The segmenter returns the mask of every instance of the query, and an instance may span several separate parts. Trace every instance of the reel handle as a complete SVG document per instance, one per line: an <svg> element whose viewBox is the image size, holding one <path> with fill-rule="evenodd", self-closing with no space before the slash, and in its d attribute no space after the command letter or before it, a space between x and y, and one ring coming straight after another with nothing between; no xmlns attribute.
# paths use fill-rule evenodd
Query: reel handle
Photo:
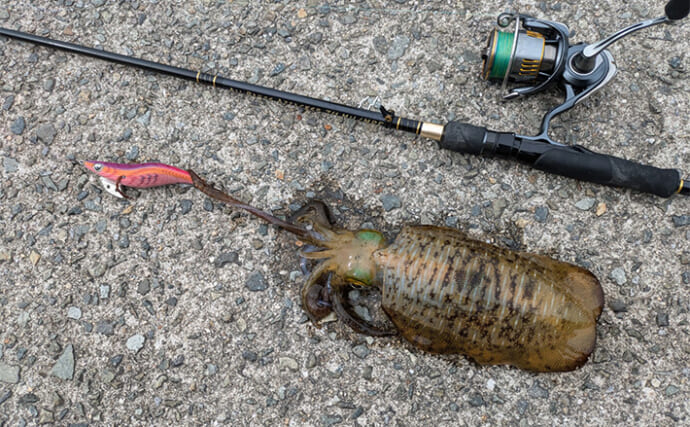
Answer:
<svg viewBox="0 0 690 427"><path fill-rule="evenodd" d="M665 11L666 17L671 20L677 20L685 18L690 12L690 1L686 0L670 0L665 7Z"/></svg>
<svg viewBox="0 0 690 427"><path fill-rule="evenodd" d="M490 131L485 128L454 121L446 125L440 141L440 147L457 152L480 155L497 155L523 161L542 171L580 180L604 185L622 187L663 197L669 197L676 193L688 194L688 188L684 188L680 171L673 169L663 169L604 154L596 153L579 146L565 146L555 145L516 136L512 133L501 133Z"/></svg>

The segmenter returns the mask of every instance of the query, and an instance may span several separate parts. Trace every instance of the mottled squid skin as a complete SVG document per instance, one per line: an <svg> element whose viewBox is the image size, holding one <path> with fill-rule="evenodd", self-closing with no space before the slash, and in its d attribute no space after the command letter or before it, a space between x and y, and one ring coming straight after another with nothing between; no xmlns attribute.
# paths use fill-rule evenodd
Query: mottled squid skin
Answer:
<svg viewBox="0 0 690 427"><path fill-rule="evenodd" d="M381 288L383 308L405 339L424 350L436 353L461 353L481 364L508 364L532 371L565 371L574 369L584 364L594 348L596 337L596 321L603 308L603 292L596 277L585 269L542 256L516 252L471 239L455 229L428 226L406 226L390 245L373 253L378 268L376 284Z"/></svg>

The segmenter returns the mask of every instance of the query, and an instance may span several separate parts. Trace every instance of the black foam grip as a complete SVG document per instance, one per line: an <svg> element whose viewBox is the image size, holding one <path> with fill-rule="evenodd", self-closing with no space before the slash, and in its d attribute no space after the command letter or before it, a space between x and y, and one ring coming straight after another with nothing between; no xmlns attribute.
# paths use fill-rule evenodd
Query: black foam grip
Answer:
<svg viewBox="0 0 690 427"><path fill-rule="evenodd" d="M484 140L487 130L486 128L472 125L464 123L451 121L445 125L442 138L439 144L441 148L443 148L458 152L473 154L482 154Z"/></svg>
<svg viewBox="0 0 690 427"><path fill-rule="evenodd" d="M672 20L677 20L682 19L686 17L690 11L690 0L670 0L665 7L665 12L667 17Z"/></svg>
<svg viewBox="0 0 690 427"><path fill-rule="evenodd" d="M582 151L569 147L553 147L541 155L534 163L534 167L543 171L581 180L607 185L623 187L664 197L669 197L678 191L681 181L681 176L679 171L675 169L662 169L651 166L636 163L617 157L595 153L587 150Z"/></svg>

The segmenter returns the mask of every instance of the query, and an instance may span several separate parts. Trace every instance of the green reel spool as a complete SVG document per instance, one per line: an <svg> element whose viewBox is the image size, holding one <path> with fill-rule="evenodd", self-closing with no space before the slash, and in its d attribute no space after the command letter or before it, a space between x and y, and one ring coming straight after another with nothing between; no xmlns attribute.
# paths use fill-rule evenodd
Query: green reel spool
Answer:
<svg viewBox="0 0 690 427"><path fill-rule="evenodd" d="M487 49L489 54L484 57L483 75L485 79L498 79L502 80L509 71L515 35L511 32L505 32L494 30L490 36Z"/></svg>
<svg viewBox="0 0 690 427"><path fill-rule="evenodd" d="M548 75L553 69L557 54L557 47L546 41L544 35L534 31L517 29L513 32L500 31L495 28L491 34L486 48L482 55L484 61L482 74L484 79L520 82L531 82L537 80L541 75Z"/></svg>

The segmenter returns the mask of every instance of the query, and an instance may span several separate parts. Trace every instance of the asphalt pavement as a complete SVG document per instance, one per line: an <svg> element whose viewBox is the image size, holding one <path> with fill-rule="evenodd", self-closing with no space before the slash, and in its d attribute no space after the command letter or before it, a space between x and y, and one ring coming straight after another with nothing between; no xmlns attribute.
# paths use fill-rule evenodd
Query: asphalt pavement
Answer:
<svg viewBox="0 0 690 427"><path fill-rule="evenodd" d="M0 37L0 425L468 425L687 425L690 421L690 200L677 196L669 199L552 176L513 162L440 151L436 142L400 132ZM597 2L305 1L39 1L0 4L0 26L352 105L383 105L403 116L441 123L458 119L500 131L536 134L543 114L563 98L558 88L509 104L500 100L501 87L480 79L481 51L500 11L512 10L569 25L574 42L597 40L628 24L663 15L663 3L644 0ZM304 282L294 237L181 186L129 191L131 201L109 196L80 163L84 160L128 162L159 161L195 171L238 198L287 217L312 198L330 205L340 227L376 227L392 238L404 223L453 226L478 239L571 262L588 268L600 279L607 303L599 321L597 346L589 362L573 373L535 374L504 366L481 367L460 356L426 354L398 338L366 338L338 322L312 326L300 306L300 288ZM554 122L553 139L653 165L690 171L689 21L679 24L654 27L610 47L620 72L609 85ZM350 297L370 304L358 310L382 318L375 302L356 291Z"/></svg>

